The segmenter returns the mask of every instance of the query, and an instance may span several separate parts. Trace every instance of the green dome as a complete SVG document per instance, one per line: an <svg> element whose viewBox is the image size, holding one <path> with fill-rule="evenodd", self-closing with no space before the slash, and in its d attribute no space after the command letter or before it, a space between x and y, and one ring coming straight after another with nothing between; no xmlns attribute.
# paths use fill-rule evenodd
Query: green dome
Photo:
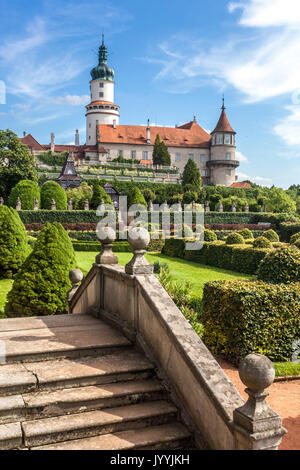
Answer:
<svg viewBox="0 0 300 470"><path fill-rule="evenodd" d="M113 81L114 79L114 70L107 66L107 49L105 45L104 44L104 38L103 36L102 44L99 49L99 61L98 65L91 70L91 75L93 80L100 79Z"/></svg>

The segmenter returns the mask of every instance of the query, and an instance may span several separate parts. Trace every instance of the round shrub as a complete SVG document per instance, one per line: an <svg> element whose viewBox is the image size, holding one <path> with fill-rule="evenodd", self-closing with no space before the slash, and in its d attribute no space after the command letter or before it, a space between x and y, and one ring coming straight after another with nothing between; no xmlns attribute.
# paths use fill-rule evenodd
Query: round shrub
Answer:
<svg viewBox="0 0 300 470"><path fill-rule="evenodd" d="M238 233L243 236L244 239L247 240L252 240L254 238L253 235L252 231L250 229L247 228L240 230Z"/></svg>
<svg viewBox="0 0 300 470"><path fill-rule="evenodd" d="M7 299L7 303L5 307L5 313L7 317L43 316L48 315L63 314L67 312L66 295L71 286L69 279L69 272L75 265L75 255L71 241L67 233L60 224L56 223L52 225L47 223L39 235L35 243L33 252L29 256L16 276L12 289L9 293Z"/></svg>
<svg viewBox="0 0 300 470"><path fill-rule="evenodd" d="M21 201L21 206L22 210L34 210L34 202L35 198L38 199L40 205L40 189L37 183L33 181L27 180L22 180L13 188L11 192L9 197L8 204L11 207L15 208L19 197Z"/></svg>
<svg viewBox="0 0 300 470"><path fill-rule="evenodd" d="M60 210L62 211L67 210L67 197L66 193L62 187L58 183L54 181L48 181L42 186L41 191L41 208L45 210L51 210L51 202L53 198L56 203L56 210Z"/></svg>
<svg viewBox="0 0 300 470"><path fill-rule="evenodd" d="M295 244L296 240L300 239L300 232L293 234L290 239L290 243L293 244Z"/></svg>
<svg viewBox="0 0 300 470"><path fill-rule="evenodd" d="M270 249L272 248L272 244L271 243L268 239L263 236L259 236L261 237L256 238L253 243L253 247L256 248L265 248Z"/></svg>
<svg viewBox="0 0 300 470"><path fill-rule="evenodd" d="M269 240L271 242L280 242L278 234L272 229L269 230L265 231L263 234L263 236Z"/></svg>
<svg viewBox="0 0 300 470"><path fill-rule="evenodd" d="M245 242L244 238L243 237L240 233L236 232L231 233L233 234L228 235L226 239L226 243L227 245L244 244Z"/></svg>
<svg viewBox="0 0 300 470"><path fill-rule="evenodd" d="M204 241L209 242L217 241L217 236L215 232L210 230L204 230Z"/></svg>
<svg viewBox="0 0 300 470"><path fill-rule="evenodd" d="M0 206L0 241L1 239L0 248L0 278L12 278L18 271L24 262L30 251L26 230L16 210L3 205L4 206Z"/></svg>
<svg viewBox="0 0 300 470"><path fill-rule="evenodd" d="M274 283L272 284L299 282L300 278L300 251L297 247L293 246L278 249L271 252L262 260L259 266L257 274L258 279L267 282Z"/></svg>
<svg viewBox="0 0 300 470"><path fill-rule="evenodd" d="M293 244L295 246L300 249L300 238L296 240Z"/></svg>
<svg viewBox="0 0 300 470"><path fill-rule="evenodd" d="M194 238L196 235L191 228L187 225L183 225L182 232L183 230L183 237L186 238Z"/></svg>

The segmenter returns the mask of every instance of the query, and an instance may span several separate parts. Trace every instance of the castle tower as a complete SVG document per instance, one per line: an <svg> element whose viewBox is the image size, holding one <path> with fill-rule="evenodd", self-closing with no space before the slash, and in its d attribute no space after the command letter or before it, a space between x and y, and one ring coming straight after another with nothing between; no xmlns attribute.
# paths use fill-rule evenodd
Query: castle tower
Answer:
<svg viewBox="0 0 300 470"><path fill-rule="evenodd" d="M236 150L235 139L236 133L232 128L226 114L226 110L223 96L223 102L221 116L215 129L211 134L212 138L210 159L207 163L210 175L210 182L216 185L221 185L230 186L236 181L235 174L235 170L239 166L239 162L236 159Z"/></svg>
<svg viewBox="0 0 300 470"><path fill-rule="evenodd" d="M107 49L104 43L104 34L102 40L102 44L99 49L99 62L97 66L91 70L91 75L90 88L91 100L90 104L86 106L86 145L96 145L97 141L97 124L104 124L119 125L119 106L114 104L114 73L113 69L109 68L107 64Z"/></svg>

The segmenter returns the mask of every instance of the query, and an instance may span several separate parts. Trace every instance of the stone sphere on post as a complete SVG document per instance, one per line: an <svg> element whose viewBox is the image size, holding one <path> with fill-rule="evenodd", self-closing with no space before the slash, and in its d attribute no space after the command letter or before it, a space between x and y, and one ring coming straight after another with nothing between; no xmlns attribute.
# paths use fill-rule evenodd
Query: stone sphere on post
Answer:
<svg viewBox="0 0 300 470"><path fill-rule="evenodd" d="M142 274L144 275L153 273L153 266L147 261L145 257L146 249L150 242L150 235L148 231L144 228L140 227L135 227L130 230L128 234L128 240L133 249L134 256L129 263L125 267L125 271L127 274L134 275Z"/></svg>
<svg viewBox="0 0 300 470"><path fill-rule="evenodd" d="M113 252L113 243L116 239L116 234L114 230L110 227L99 226L97 229L97 236L102 244L102 250L100 254L96 258L96 263L100 265L100 264L113 265L118 264L118 260L117 256Z"/></svg>
<svg viewBox="0 0 300 470"><path fill-rule="evenodd" d="M83 279L83 274L80 269L72 269L69 274L69 278L73 286L76 285L78 285Z"/></svg>
<svg viewBox="0 0 300 470"><path fill-rule="evenodd" d="M149 245L150 241L150 235L148 231L144 228L140 227L136 227L132 229L131 229L128 234L128 240L130 244L133 248L133 250L145 250L148 245Z"/></svg>
<svg viewBox="0 0 300 470"><path fill-rule="evenodd" d="M254 392L260 392L269 387L274 382L275 376L275 369L273 363L265 356L258 354L250 354L242 360L239 367L239 371L240 379L248 389Z"/></svg>

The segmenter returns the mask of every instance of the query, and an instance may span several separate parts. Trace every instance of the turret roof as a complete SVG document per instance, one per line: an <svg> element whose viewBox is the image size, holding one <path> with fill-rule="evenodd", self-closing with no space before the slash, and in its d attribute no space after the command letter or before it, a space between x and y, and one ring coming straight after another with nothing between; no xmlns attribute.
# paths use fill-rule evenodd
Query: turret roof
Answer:
<svg viewBox="0 0 300 470"><path fill-rule="evenodd" d="M216 127L212 133L212 134L216 132L227 132L236 133L232 128L230 124L225 111L226 109L224 103L224 97L223 99L223 103L221 115L218 122Z"/></svg>

